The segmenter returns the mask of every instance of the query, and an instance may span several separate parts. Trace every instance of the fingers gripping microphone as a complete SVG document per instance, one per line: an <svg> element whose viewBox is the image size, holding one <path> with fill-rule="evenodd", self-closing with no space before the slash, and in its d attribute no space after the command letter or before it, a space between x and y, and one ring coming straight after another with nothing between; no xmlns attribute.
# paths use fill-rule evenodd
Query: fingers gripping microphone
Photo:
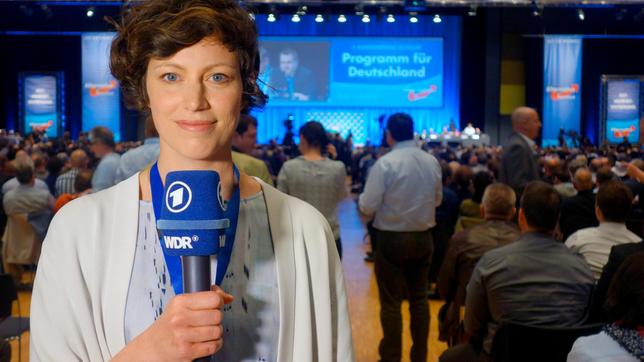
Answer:
<svg viewBox="0 0 644 362"><path fill-rule="evenodd" d="M224 208L220 199L220 182L219 175L213 171L175 171L167 174L166 178L163 203L157 226L162 239L162 247L167 254L181 257L183 281L183 292L187 293L210 290L212 284L210 262L211 255L217 255L223 246L220 242L222 234L225 243L225 229L230 226L231 221L225 217Z"/></svg>

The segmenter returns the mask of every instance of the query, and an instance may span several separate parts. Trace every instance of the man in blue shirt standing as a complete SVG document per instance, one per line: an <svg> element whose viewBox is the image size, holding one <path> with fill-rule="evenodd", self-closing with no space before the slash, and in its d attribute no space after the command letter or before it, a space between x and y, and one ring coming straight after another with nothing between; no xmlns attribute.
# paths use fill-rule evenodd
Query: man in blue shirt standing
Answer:
<svg viewBox="0 0 644 362"><path fill-rule="evenodd" d="M411 322L410 326L413 343L411 351L411 362L426 361L429 326L429 307L427 299L428 274L433 247L431 230L435 225L435 208L441 203L442 195L441 170L439 163L433 156L417 147L413 139L413 121L408 114L396 113L387 120L386 135L387 143L392 147L392 151L379 159L371 169L363 192L360 196L359 205L361 212L368 215L375 214L374 224L377 241L375 261L375 269L381 307L380 317L384 335L379 347L381 361L400 361L402 345L402 318L400 308L403 298L408 297L410 305Z"/></svg>
<svg viewBox="0 0 644 362"><path fill-rule="evenodd" d="M120 161L120 155L114 151L115 145L113 134L109 129L103 126L97 126L90 131L90 150L100 161L94 172L92 179L92 188L94 192L110 187L116 183L116 174Z"/></svg>
<svg viewBox="0 0 644 362"><path fill-rule="evenodd" d="M154 125L151 119L147 119L145 123L145 139L143 145L131 149L121 155L119 165L116 173L115 184L126 179L140 171L157 160L160 152L160 146L158 134Z"/></svg>

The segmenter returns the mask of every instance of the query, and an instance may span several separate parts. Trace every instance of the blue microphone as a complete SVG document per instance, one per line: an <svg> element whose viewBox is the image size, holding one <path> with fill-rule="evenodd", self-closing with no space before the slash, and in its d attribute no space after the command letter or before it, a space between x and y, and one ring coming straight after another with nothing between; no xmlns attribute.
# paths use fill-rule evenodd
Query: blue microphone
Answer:
<svg viewBox="0 0 644 362"><path fill-rule="evenodd" d="M196 171L175 171L167 174L165 183L163 203L157 224L157 228L160 234L162 247L168 255L181 257L183 280L183 291L187 293L210 290L212 282L211 277L210 259L211 255L217 255L224 246L226 237L224 231L231 225L231 220L226 218L224 205L220 197L220 179L218 173L211 171L194 170Z"/></svg>

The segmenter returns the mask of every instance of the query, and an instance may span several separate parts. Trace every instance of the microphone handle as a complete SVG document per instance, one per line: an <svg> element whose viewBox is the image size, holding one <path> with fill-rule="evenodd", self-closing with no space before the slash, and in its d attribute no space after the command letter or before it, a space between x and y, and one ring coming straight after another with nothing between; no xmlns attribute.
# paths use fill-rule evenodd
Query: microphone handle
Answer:
<svg viewBox="0 0 644 362"><path fill-rule="evenodd" d="M189 256L182 256L183 289L185 293L190 293L204 291L209 291L211 288L211 279L210 256L195 256L191 255Z"/></svg>
<svg viewBox="0 0 644 362"><path fill-rule="evenodd" d="M204 291L209 291L211 288L211 277L210 256L182 256L183 289L185 293L190 293ZM199 358L194 360L196 362L210 362L211 356Z"/></svg>

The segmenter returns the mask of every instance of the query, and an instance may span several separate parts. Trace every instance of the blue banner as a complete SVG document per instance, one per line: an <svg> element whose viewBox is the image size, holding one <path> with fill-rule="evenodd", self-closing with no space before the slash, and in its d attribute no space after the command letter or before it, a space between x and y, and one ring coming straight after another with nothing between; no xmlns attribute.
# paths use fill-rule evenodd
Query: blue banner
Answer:
<svg viewBox="0 0 644 362"><path fill-rule="evenodd" d="M626 80L611 80L607 81L606 109L606 132L605 136L609 143L621 143L626 136L629 141L635 143L639 141L640 98L640 83L639 79L628 79Z"/></svg>
<svg viewBox="0 0 644 362"><path fill-rule="evenodd" d="M116 142L120 140L120 95L118 81L111 75L109 67L109 52L114 33L83 33L82 38L82 117L83 131L88 131L97 126L104 126L113 131Z"/></svg>
<svg viewBox="0 0 644 362"><path fill-rule="evenodd" d="M36 131L44 131L47 136L53 138L58 137L58 132L60 120L59 104L57 82L56 76L52 75L27 75L22 79L23 85L23 90L22 99L24 119L24 126L23 133L26 134Z"/></svg>
<svg viewBox="0 0 644 362"><path fill-rule="evenodd" d="M542 146L558 145L558 136L561 128L567 132L571 130L579 133L581 113L582 37L576 36L546 36L544 40L544 92Z"/></svg>

